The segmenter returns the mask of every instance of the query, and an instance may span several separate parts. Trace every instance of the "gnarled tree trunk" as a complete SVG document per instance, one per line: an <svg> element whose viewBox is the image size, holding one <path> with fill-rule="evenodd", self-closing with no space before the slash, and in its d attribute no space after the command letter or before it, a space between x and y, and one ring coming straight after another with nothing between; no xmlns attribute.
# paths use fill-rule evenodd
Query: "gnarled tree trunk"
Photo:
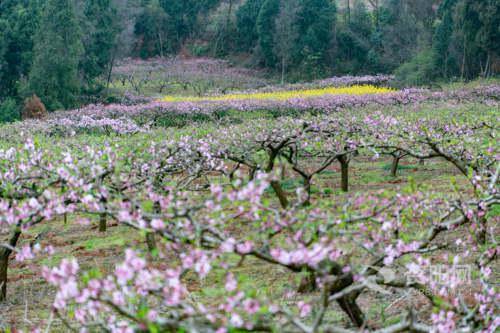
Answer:
<svg viewBox="0 0 500 333"><path fill-rule="evenodd" d="M106 232L107 228L107 217L106 213L101 213L99 216L99 232ZM103 197L101 197L100 201L103 206L105 207L107 202L107 200Z"/></svg>
<svg viewBox="0 0 500 333"><path fill-rule="evenodd" d="M278 198L280 202L281 207L283 208L287 208L289 204L286 194L286 193L282 188L280 182L274 180L270 182L270 184ZM275 165L275 161L278 155L279 150L272 150L268 153L269 155L269 161L267 166L265 170L267 173L271 173L273 170Z"/></svg>
<svg viewBox="0 0 500 333"><path fill-rule="evenodd" d="M400 159L398 156L394 156L392 161L390 173L392 177L397 177L397 173L399 165Z"/></svg>
<svg viewBox="0 0 500 333"><path fill-rule="evenodd" d="M151 252L157 249L156 239L155 234L154 232L147 232L146 235L146 242L148 249L149 252ZM155 214L160 214L161 212L161 207L159 203L160 202L155 202L153 206L153 210Z"/></svg>
<svg viewBox="0 0 500 333"><path fill-rule="evenodd" d="M10 248L5 247L0 249L0 302L5 302L7 295L7 276L8 270L9 258L12 253L12 250L16 245L21 233L19 230L16 230L10 239L8 244Z"/></svg>
<svg viewBox="0 0 500 333"><path fill-rule="evenodd" d="M282 188L279 182L272 180L270 184L274 191L280 202L280 205L284 208L288 207L289 203L285 192Z"/></svg>
<svg viewBox="0 0 500 333"><path fill-rule="evenodd" d="M341 187L342 191L347 192L348 192L349 188L349 159L347 155L342 155L338 157L338 160L341 166Z"/></svg>
<svg viewBox="0 0 500 333"><path fill-rule="evenodd" d="M399 169L399 163L402 158L403 158L404 154L398 151L392 154L393 158L392 162L391 167L390 173L392 177L397 177L398 167Z"/></svg>
<svg viewBox="0 0 500 333"><path fill-rule="evenodd" d="M10 255L10 251L4 248L5 249L0 250L0 302L4 302L6 300L7 284L7 280L8 260Z"/></svg>
<svg viewBox="0 0 500 333"><path fill-rule="evenodd" d="M105 213L101 213L100 215L99 224L99 232L106 232L107 228L107 218Z"/></svg>

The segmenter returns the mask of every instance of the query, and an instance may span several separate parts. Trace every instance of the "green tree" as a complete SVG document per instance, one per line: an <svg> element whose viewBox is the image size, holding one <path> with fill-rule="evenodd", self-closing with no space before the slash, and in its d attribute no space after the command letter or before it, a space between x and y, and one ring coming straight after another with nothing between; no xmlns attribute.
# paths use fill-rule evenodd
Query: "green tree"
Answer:
<svg viewBox="0 0 500 333"><path fill-rule="evenodd" d="M197 20L199 15L203 13L207 13L216 5L220 3L220 0L160 0L160 5L170 17L172 21L172 27L169 35L174 41L174 45L175 49L179 48L185 39L191 36L198 28Z"/></svg>
<svg viewBox="0 0 500 333"><path fill-rule="evenodd" d="M328 57L332 44L332 34L334 29L336 8L333 2L329 0L304 0L300 2L300 8L294 16L295 21L293 25L298 37L294 40L293 44L288 46L291 57L290 64L303 68L301 72L309 74L313 77L321 74L323 68L329 61ZM257 21L257 30L259 38L259 46L263 57L264 63L267 67L276 67L281 57L276 53L275 40L273 37L276 33L276 20L280 13L280 0L266 0L261 7Z"/></svg>
<svg viewBox="0 0 500 333"><path fill-rule="evenodd" d="M364 73L373 71L368 62L368 56L371 46L371 36L373 32L373 24L370 14L362 0L355 0L349 14L349 20L337 25L336 34L335 65L337 72L354 74L362 72Z"/></svg>
<svg viewBox="0 0 500 333"><path fill-rule="evenodd" d="M212 12L208 21L206 24L205 31L211 38L209 47L211 50L211 55L215 57L219 56L219 57L228 55L232 51L236 49L235 45L235 41L237 34L237 30L235 22L235 14L236 0L230 0L224 2Z"/></svg>
<svg viewBox="0 0 500 333"><path fill-rule="evenodd" d="M250 51L255 47L259 37L257 29L257 21L259 13L263 4L265 0L247 0L244 4L239 7L236 13L236 20L238 35L237 40L237 44L240 51Z"/></svg>
<svg viewBox="0 0 500 333"><path fill-rule="evenodd" d="M438 12L440 17L436 29L433 40L434 62L436 67L439 71L441 77L449 77L451 72L454 72L453 67L456 63L450 51L450 45L453 34L453 20L452 9L458 0L445 0L441 5Z"/></svg>
<svg viewBox="0 0 500 333"><path fill-rule="evenodd" d="M471 79L479 75L487 76L491 74L491 62L500 54L500 2L493 0L476 1L470 0L446 0L439 6L439 19L434 37L433 44L436 68L438 68L442 77L447 78L455 76L459 76L464 79Z"/></svg>
<svg viewBox="0 0 500 333"><path fill-rule="evenodd" d="M419 37L422 33L422 28L421 24L411 12L407 2L399 0L385 0L379 10L379 26L377 43L375 47L379 55L379 58L385 71L393 71L402 64L410 60L419 50Z"/></svg>
<svg viewBox="0 0 500 333"><path fill-rule="evenodd" d="M274 45L274 52L279 60L281 68L281 84L284 84L286 74L290 60L292 57L293 49L299 36L297 26L297 16L301 8L300 0L280 0L280 10L275 22Z"/></svg>
<svg viewBox="0 0 500 333"><path fill-rule="evenodd" d="M4 69L7 68L7 62L5 58L7 51L8 44L7 42L7 32L6 34L8 24L7 20L0 17L0 100L8 94L6 90L7 83L6 75L7 71Z"/></svg>
<svg viewBox="0 0 500 333"><path fill-rule="evenodd" d="M276 65L277 61L274 51L274 41L273 34L275 30L276 17L279 13L280 9L280 0L265 0L259 12L257 20L257 30L259 38L259 45L263 56L264 64L269 67L273 67Z"/></svg>
<svg viewBox="0 0 500 333"><path fill-rule="evenodd" d="M403 86L412 87L422 85L428 85L437 78L434 60L435 55L432 49L428 48L420 52L409 61L399 67L395 72L396 80Z"/></svg>
<svg viewBox="0 0 500 333"><path fill-rule="evenodd" d="M348 24L351 30L359 36L367 39L371 36L373 28L372 20L364 1L360 0L355 0L354 3L352 11L351 9L350 19Z"/></svg>
<svg viewBox="0 0 500 333"><path fill-rule="evenodd" d="M301 58L305 59L313 57L319 59L317 65L321 65L328 62L328 52L332 46L333 30L334 32L336 10L335 3L329 0L305 0L301 2L301 10L298 15L298 19L297 23L299 31L299 38L297 47L301 53Z"/></svg>
<svg viewBox="0 0 500 333"><path fill-rule="evenodd" d="M112 65L118 34L120 30L119 24L117 20L117 11L111 0L87 0L85 3L84 15L85 15L83 44L85 51L81 66L82 71L88 84L92 84L94 79L109 71Z"/></svg>
<svg viewBox="0 0 500 333"><path fill-rule="evenodd" d="M40 28L35 35L34 48L34 61L29 76L25 93L38 95L49 110L72 107L76 104L82 87L82 83L79 73L79 66L83 52L79 23L75 11L73 0L47 0L42 11L40 21Z"/></svg>
<svg viewBox="0 0 500 333"><path fill-rule="evenodd" d="M137 38L135 49L141 58L148 58L154 56L163 56L174 51L176 45L171 43L174 38L170 37L175 35L173 31L174 27L171 18L163 9L159 4L157 0L153 0L147 5L137 19L135 26L135 34Z"/></svg>
<svg viewBox="0 0 500 333"><path fill-rule="evenodd" d="M19 107L17 104L15 99L11 97L8 97L10 98L6 98L3 102L0 102L0 123L7 122L12 122L20 119L20 116Z"/></svg>
<svg viewBox="0 0 500 333"><path fill-rule="evenodd" d="M470 5L470 10L474 12L477 20L476 23L478 25L475 36L475 41L482 52L484 58L479 61L480 74L483 76L488 76L492 74L492 60L500 55L500 3L495 0L485 0L483 1L469 1Z"/></svg>
<svg viewBox="0 0 500 333"><path fill-rule="evenodd" d="M33 37L38 25L38 15L39 5L37 0L5 0L0 2L0 99L8 97L16 97L18 93L17 88L19 80L28 73L32 63Z"/></svg>

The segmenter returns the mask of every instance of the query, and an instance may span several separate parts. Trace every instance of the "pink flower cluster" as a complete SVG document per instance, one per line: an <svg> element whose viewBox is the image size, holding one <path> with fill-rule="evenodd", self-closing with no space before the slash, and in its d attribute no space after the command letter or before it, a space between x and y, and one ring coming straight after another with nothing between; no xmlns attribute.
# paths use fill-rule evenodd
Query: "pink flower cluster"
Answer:
<svg viewBox="0 0 500 333"><path fill-rule="evenodd" d="M208 134L203 129L190 135L151 142L115 143L94 147L90 144L42 148L34 141L0 151L0 230L15 236L33 226L60 216L111 218L137 232L155 236L158 257L149 257L134 249L125 249L124 258L109 274L82 274L76 260L66 259L54 268L43 268L42 275L57 290L53 310L82 330L103 327L113 332L130 332L140 330L221 332L235 328L258 331L293 327L305 333L332 328L323 316L338 303L352 324L363 328L366 322L356 301L366 296L365 290L372 284L385 288L396 288L406 291L423 286L429 289L428 303L439 311L418 323L404 320L387 327L387 331L416 330L446 332L461 329L481 329L492 332L499 326L495 309L499 295L489 280L499 251L489 217L500 201L498 187L498 151L494 139L496 114L482 114L480 123L473 122L466 112L452 121L402 112L355 112L349 113L336 113L255 123L251 128L247 123L231 125ZM448 196L410 186L405 190L342 196L342 202L297 198L281 187L279 170L286 164L289 173L300 176L308 193L315 177L335 162L347 164L354 156L390 154L396 151L421 159L439 158L456 168L470 183L469 191ZM262 286L250 287L238 273L244 264L287 273L292 281L304 278L321 297L300 297L288 308L260 291ZM427 255L444 251L446 256L436 255L436 260L457 265L461 259L474 263L481 274L472 304L462 304L461 296L451 293L458 286L457 279L451 278L441 285L432 281L426 273L432 262ZM460 253L462 258L448 255L449 240L458 229L465 235L459 244L469 247ZM18 260L30 260L38 253L51 253L35 245L17 250ZM220 294L206 300L193 285L200 285L203 290L207 283L220 286ZM383 269L394 269L394 279L387 281L379 272ZM106 125L109 118L96 118ZM311 168L311 158L320 163ZM333 332L347 329L333 326ZM272 191L282 196L275 200ZM408 280L409 272L417 281Z"/></svg>

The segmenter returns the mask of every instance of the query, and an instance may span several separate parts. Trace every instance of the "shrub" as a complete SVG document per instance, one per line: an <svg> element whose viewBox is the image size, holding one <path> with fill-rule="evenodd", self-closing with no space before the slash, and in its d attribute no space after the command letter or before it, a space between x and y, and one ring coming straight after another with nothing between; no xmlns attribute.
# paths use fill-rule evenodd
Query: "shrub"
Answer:
<svg viewBox="0 0 500 333"><path fill-rule="evenodd" d="M32 97L28 97L25 101L21 116L23 120L30 119L43 119L47 117L48 113L44 105L38 96L34 95Z"/></svg>
<svg viewBox="0 0 500 333"><path fill-rule="evenodd" d="M0 105L0 122L4 123L5 122L12 122L20 119L19 108L16 102L13 98L8 98L1 102Z"/></svg>
<svg viewBox="0 0 500 333"><path fill-rule="evenodd" d="M404 86L427 85L431 83L436 77L436 72L434 64L434 51L428 49L421 52L414 58L410 61L402 65L395 71L396 79L400 84Z"/></svg>

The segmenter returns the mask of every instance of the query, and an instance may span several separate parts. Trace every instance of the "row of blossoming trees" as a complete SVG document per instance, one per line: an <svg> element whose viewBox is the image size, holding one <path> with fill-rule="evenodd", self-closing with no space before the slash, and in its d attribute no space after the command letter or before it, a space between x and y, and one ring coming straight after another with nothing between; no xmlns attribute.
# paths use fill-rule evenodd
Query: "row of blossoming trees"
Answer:
<svg viewBox="0 0 500 333"><path fill-rule="evenodd" d="M423 89L408 89L380 94L351 95L345 94L338 95L326 94L309 98L267 99L252 98L251 94L257 91L247 91L251 96L247 99L222 100L172 101L167 102L142 100L108 105L92 104L79 109L52 113L43 121L26 121L3 127L0 133L0 139L9 140L21 133L35 133L47 136L72 136L89 133L106 134L134 134L148 131L157 126L176 126L197 121L217 121L229 118L235 113L243 114L257 112L268 113L276 117L283 116L299 116L306 113L321 114L340 112L354 108L375 107L389 108L399 106L412 108L425 103L448 103L452 105L467 103L478 103L497 106L500 94L500 85L493 84L474 87L466 87L454 90L434 91ZM369 77L342 77L306 84L301 84L283 88L273 86L256 92L279 93L284 89L295 90L321 88L359 82L374 85L385 83L387 78L375 76Z"/></svg>
<svg viewBox="0 0 500 333"><path fill-rule="evenodd" d="M100 231L105 231L107 221L115 220L145 234L148 248L158 256L148 256L136 249L126 249L124 261L110 274L81 273L76 259L65 259L56 268L42 267L41 274L57 291L52 312L70 330L110 330L114 332L151 331L224 332L230 331L353 332L361 329L382 332L414 331L419 332L483 331L494 332L500 324L497 307L500 298L490 278L499 257L495 229L498 219L498 179L500 171L497 137L497 115L494 110L480 115L472 109L457 108L437 115L419 111L407 112L399 109L368 113L361 111L295 118L287 118L232 125L207 134L201 131L180 138L124 147L117 143L98 149L83 145L57 151L39 147L30 140L20 149L0 150L0 230L11 233L0 253L0 300L6 299L8 258L14 251L18 260L31 260L40 252L52 253L52 248L37 245L17 246L22 233L33 226L62 218L73 221L89 218L100 222ZM468 183L447 196L416 186L396 192L361 193L331 200L316 198L310 190L321 174L335 163L341 167L341 190L349 190L349 162L356 157L377 158L382 155L391 156L396 164L403 158L411 157L423 160L438 158L450 163ZM306 292L310 296L286 305L238 281L237 268L246 265L260 265L265 270L281 269L300 281L299 292ZM432 314L410 309L391 323L369 321L362 305L375 292L382 292L418 290L433 309ZM468 290L461 290L460 280L453 274L436 282L429 273L440 257L446 257L452 268L467 263L478 273ZM215 272L226 276L220 285L225 295L214 303L194 296L188 277L205 278ZM283 189L280 180L284 169L302 179L304 185L293 194ZM331 311L342 311L348 321L344 326L328 319Z"/></svg>

